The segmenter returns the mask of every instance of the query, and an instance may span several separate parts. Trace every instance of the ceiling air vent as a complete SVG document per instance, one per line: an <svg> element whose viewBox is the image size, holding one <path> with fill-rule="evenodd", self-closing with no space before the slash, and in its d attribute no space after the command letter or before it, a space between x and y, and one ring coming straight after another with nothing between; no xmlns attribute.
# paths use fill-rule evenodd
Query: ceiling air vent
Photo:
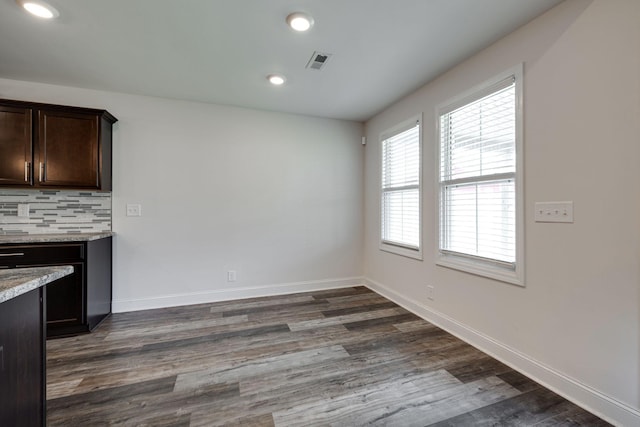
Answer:
<svg viewBox="0 0 640 427"><path fill-rule="evenodd" d="M322 70L332 55L332 54L318 52L314 52L306 66L306 68L316 70Z"/></svg>

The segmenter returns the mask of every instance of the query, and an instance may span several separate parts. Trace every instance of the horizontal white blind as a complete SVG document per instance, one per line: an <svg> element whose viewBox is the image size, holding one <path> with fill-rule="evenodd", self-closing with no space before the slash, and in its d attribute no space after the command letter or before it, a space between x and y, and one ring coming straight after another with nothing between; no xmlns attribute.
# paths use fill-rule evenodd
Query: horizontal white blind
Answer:
<svg viewBox="0 0 640 427"><path fill-rule="evenodd" d="M498 84L491 93L483 93L481 97L440 115L440 196L441 200L440 219L440 248L442 252L459 254L514 265L516 257L516 209L515 179L516 175L516 116L515 83L513 77Z"/></svg>
<svg viewBox="0 0 640 427"><path fill-rule="evenodd" d="M382 141L382 192L381 196L382 216L382 242L402 246L418 250L420 242L420 161L419 122L410 128L387 138Z"/></svg>

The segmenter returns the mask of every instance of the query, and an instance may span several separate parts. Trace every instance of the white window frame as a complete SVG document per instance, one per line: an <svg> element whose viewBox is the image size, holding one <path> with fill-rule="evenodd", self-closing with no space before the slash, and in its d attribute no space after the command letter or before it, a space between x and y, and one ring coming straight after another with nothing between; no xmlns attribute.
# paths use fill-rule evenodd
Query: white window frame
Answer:
<svg viewBox="0 0 640 427"><path fill-rule="evenodd" d="M422 184L423 180L422 148L423 134L422 112L417 115L404 121L393 127L382 132L379 137L380 149L380 157L379 166L380 170L379 191L379 199L380 206L378 211L380 240L379 249L383 251L419 260L423 260L423 249L422 236L423 222L422 218L423 206L422 198L423 198ZM419 213L418 215L419 227L418 249L411 247L383 241L382 219L384 214L383 210L384 208L382 201L383 196L382 179L382 162L384 158L384 146L383 141L407 130L417 125L418 129L419 173L418 171L419 179L418 189Z"/></svg>
<svg viewBox="0 0 640 427"><path fill-rule="evenodd" d="M524 191L523 178L524 174L523 141L523 99L522 95L523 63L518 65L437 106L436 111L436 132L435 139L437 167L435 171L436 177L435 181L437 198L436 209L436 229L439 237L435 239L436 259L437 265L521 286L525 286L524 223ZM516 116L515 143L515 158L516 162L515 183L515 222L515 246L516 254L514 267L509 268L500 263L481 258L475 258L471 256L461 256L454 253L443 252L440 247L442 236L442 231L440 213L442 208L440 176L441 160L440 140L441 135L440 122L441 115L474 101L493 92L491 88L508 78L515 78L515 112Z"/></svg>

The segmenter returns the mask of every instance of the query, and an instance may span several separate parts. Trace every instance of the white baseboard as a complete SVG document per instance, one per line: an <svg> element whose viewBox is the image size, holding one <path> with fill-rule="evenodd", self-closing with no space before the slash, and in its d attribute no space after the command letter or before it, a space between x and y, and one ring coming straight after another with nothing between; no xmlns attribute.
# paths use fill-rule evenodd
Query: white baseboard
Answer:
<svg viewBox="0 0 640 427"><path fill-rule="evenodd" d="M112 312L117 313L188 305L208 303L222 301L296 293L359 286L364 286L364 279L360 277L348 277L350 278L329 279L259 286L248 288L238 288L189 293L165 295L136 299L113 299L112 304Z"/></svg>
<svg viewBox="0 0 640 427"><path fill-rule="evenodd" d="M531 358L524 354L488 336L437 311L412 300L408 299L384 285L365 277L364 282L367 287L415 314L479 349L551 390L614 425L621 426L640 426L640 411Z"/></svg>

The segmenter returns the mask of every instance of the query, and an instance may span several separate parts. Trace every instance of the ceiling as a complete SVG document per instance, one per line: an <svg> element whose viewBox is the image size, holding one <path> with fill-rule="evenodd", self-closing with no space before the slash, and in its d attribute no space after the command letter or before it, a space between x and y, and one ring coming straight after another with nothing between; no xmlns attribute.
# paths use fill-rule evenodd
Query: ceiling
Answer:
<svg viewBox="0 0 640 427"><path fill-rule="evenodd" d="M61 13L56 20L46 21L25 14L14 0L0 0L0 77L76 87L187 100L358 121L364 121L466 58L561 2L557 0L81 0L46 0ZM286 15L297 10L313 15L316 24L308 33L296 33L285 24ZM322 71L304 68L315 50L333 54ZM265 79L270 72L286 75L287 83L280 87L271 86Z"/></svg>

